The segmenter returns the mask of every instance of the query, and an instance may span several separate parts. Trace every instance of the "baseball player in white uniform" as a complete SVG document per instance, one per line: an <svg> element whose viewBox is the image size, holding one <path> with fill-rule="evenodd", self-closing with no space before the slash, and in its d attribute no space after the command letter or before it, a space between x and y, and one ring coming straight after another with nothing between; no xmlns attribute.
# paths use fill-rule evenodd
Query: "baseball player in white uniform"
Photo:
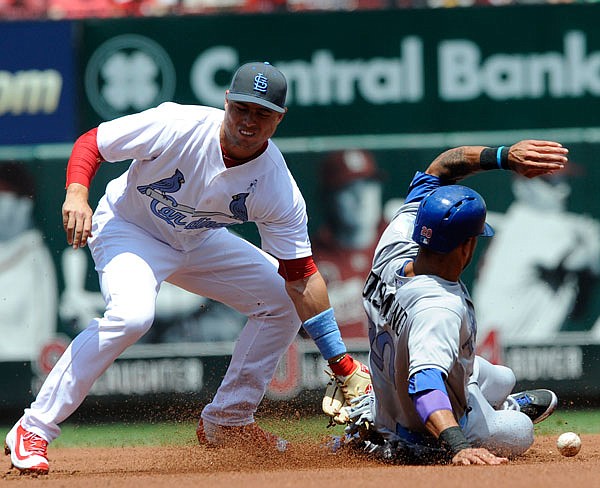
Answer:
<svg viewBox="0 0 600 488"><path fill-rule="evenodd" d="M477 146L454 148L439 155L424 173L418 171L412 181L405 202L384 232L376 249L371 272L364 289L364 303L370 324L370 366L374 392L358 399L354 408L344 408L350 419L347 442L356 442L357 435L362 447L388 459L417 462L451 462L455 464L499 464L526 451L533 442L533 424L546 418L556 408L557 398L553 392L543 389L511 394L516 378L510 368L492 364L475 354L477 328L474 308L468 291L460 279L461 273L472 259L478 236L493 236L493 229L485 222L486 208L482 197L472 189L455 183L476 172L497 168L507 169L529 177L560 170L567 162L567 150L557 143L548 141L522 141L510 147L488 148Z"/></svg>
<svg viewBox="0 0 600 488"><path fill-rule="evenodd" d="M247 315L248 320L237 341L228 371L212 402L203 409L197 431L199 443L219 446L227 443L285 449L287 442L257 426L253 417L280 359L302 326L313 339L349 398L365 391L370 382L367 368L347 354L328 298L325 284L312 259L305 202L279 151L270 139L284 116L287 85L284 75L269 63L247 63L238 69L225 96L225 110L165 103L152 109L101 124L76 140L67 169L67 191L62 211L67 240L75 249L89 242L106 305L104 316L95 319L73 341L45 381L35 400L5 438L13 466L24 472L48 473L47 444L60 434L59 424L76 411L95 381L127 347L135 343L153 324L157 291L165 280L189 291L222 302ZM110 182L93 215L88 202L88 187L101 161L119 161L133 159L127 172ZM227 231L228 226L249 221L257 223L262 243L262 250Z"/></svg>

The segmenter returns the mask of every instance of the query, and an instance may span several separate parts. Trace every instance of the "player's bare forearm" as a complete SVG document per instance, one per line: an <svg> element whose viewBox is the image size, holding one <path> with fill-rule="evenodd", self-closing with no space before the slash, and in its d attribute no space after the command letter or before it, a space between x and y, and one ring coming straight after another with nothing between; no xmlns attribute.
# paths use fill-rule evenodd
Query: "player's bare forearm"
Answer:
<svg viewBox="0 0 600 488"><path fill-rule="evenodd" d="M563 169L568 162L568 149L563 147L560 143L552 141L534 140L524 140L516 143L508 148L506 168L529 178L546 174L550 174ZM439 177L448 182L455 183L469 176L490 168L482 166L481 153L487 146L462 146L442 152L427 168L426 173Z"/></svg>
<svg viewBox="0 0 600 488"><path fill-rule="evenodd" d="M450 427L459 426L451 410L441 409L441 410L437 410L431 413L426 422L425 427L434 437L438 438L441 432L445 430Z"/></svg>
<svg viewBox="0 0 600 488"><path fill-rule="evenodd" d="M303 322L330 308L330 304L325 282L318 271L309 277L293 281L286 281L286 290L291 299L302 322Z"/></svg>
<svg viewBox="0 0 600 488"><path fill-rule="evenodd" d="M85 246L89 237L91 237L92 210L88 203L89 191L86 186L76 183L71 183L68 187L62 209L63 226L66 233L67 242L75 249Z"/></svg>
<svg viewBox="0 0 600 488"><path fill-rule="evenodd" d="M427 169L426 173L436 176L446 181L453 182L457 182L468 176L476 173L482 170L480 163L480 153L486 147L482 146L462 146L445 151L437 156Z"/></svg>

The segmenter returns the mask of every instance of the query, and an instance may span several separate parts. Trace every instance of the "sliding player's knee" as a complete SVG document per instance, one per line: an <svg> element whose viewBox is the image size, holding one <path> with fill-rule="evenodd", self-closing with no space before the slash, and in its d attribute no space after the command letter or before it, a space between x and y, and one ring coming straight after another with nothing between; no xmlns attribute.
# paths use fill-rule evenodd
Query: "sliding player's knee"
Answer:
<svg viewBox="0 0 600 488"><path fill-rule="evenodd" d="M510 411L498 411L487 421L488 431L482 436L481 443L482 447L485 447L498 456L511 457L519 456L529 449L533 443L534 439L534 431L532 422L526 415L520 412L508 410Z"/></svg>

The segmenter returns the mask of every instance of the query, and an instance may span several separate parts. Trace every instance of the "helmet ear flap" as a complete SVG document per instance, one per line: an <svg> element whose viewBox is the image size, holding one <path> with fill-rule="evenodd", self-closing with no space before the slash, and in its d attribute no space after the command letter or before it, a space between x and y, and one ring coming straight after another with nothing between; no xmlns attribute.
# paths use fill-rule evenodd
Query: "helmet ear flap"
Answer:
<svg viewBox="0 0 600 488"><path fill-rule="evenodd" d="M413 232L413 240L423 247L442 253L449 253L468 238L481 235L493 235L493 231L489 225L485 223L486 213L486 208L484 200L477 192L461 185L445 185L434 190L424 197L418 209Z"/></svg>

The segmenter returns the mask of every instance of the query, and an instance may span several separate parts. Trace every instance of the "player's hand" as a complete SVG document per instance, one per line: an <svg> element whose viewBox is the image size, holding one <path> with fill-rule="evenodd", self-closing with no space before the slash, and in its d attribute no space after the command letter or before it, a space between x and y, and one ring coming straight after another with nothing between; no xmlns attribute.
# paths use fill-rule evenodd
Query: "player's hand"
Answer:
<svg viewBox="0 0 600 488"><path fill-rule="evenodd" d="M457 465L497 465L507 463L509 459L502 457L498 457L493 454L484 448L468 448L460 451L452 458L452 464Z"/></svg>
<svg viewBox="0 0 600 488"><path fill-rule="evenodd" d="M511 146L508 154L509 166L512 170L521 175L530 178L546 174L551 174L561 170L565 167L568 162L568 149L563 147L560 143L551 141L535 140L523 140Z"/></svg>
<svg viewBox="0 0 600 488"><path fill-rule="evenodd" d="M67 242L75 249L85 246L89 237L91 237L92 215L92 210L88 203L89 191L87 187L76 183L71 183L67 189L65 200L62 207L62 211L63 227L66 233Z"/></svg>

